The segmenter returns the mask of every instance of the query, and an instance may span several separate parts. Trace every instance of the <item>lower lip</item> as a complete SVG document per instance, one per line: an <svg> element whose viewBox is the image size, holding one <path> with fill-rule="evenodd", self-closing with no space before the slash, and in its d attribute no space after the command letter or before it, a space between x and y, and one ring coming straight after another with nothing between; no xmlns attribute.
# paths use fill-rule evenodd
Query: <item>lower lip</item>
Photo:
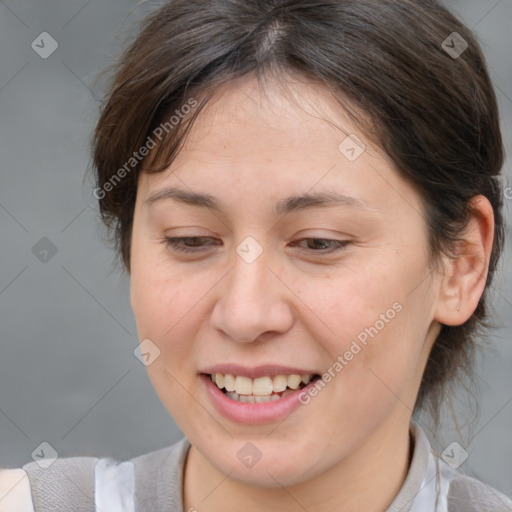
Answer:
<svg viewBox="0 0 512 512"><path fill-rule="evenodd" d="M252 403L238 402L227 397L211 380L209 375L201 374L200 378L211 400L218 411L224 416L230 420L238 423L247 424L261 424L278 421L283 419L300 406L304 404L299 401L299 394L308 392L308 388L314 385L316 380L311 382L306 386L278 400L261 403Z"/></svg>

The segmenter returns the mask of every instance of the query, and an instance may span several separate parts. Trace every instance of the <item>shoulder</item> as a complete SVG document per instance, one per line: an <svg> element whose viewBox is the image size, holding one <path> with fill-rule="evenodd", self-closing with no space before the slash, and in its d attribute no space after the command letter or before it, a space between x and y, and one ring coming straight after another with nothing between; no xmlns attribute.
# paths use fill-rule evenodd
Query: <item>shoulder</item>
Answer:
<svg viewBox="0 0 512 512"><path fill-rule="evenodd" d="M31 496L30 485L27 473L20 467L15 469L0 469L0 512L34 512Z"/></svg>
<svg viewBox="0 0 512 512"><path fill-rule="evenodd" d="M186 437L172 445L131 459L134 464L135 482L135 510L181 510L183 497L182 496L183 472L185 462L190 443Z"/></svg>
<svg viewBox="0 0 512 512"><path fill-rule="evenodd" d="M149 510L174 509L181 501L181 487L183 466L190 443L184 438L173 445L123 461L119 461L112 458L84 457L58 458L47 465L40 462L32 462L25 464L22 468L10 469L0 469L0 512L68 512L71 505L75 512L93 511L98 504L113 503L122 503L135 501L137 505L136 509Z"/></svg>
<svg viewBox="0 0 512 512"><path fill-rule="evenodd" d="M68 511L71 504L76 512L94 509L95 468L98 458L94 457L66 457L68 458L46 459L36 462L27 463L21 468L27 473L33 505L36 512L43 511L61 512Z"/></svg>
<svg viewBox="0 0 512 512"><path fill-rule="evenodd" d="M149 463L153 466L158 465L163 465L167 463L178 463L184 460L190 446L190 442L185 436L173 444L141 455L129 460L136 465L144 465ZM156 462L160 462L160 464L155 464Z"/></svg>
<svg viewBox="0 0 512 512"><path fill-rule="evenodd" d="M448 506L448 510L455 512L461 511L468 512L512 512L512 500L494 488L476 479L458 472L453 477L450 482L447 498Z"/></svg>
<svg viewBox="0 0 512 512"><path fill-rule="evenodd" d="M512 512L512 503L511 499L499 491L477 479L465 474L460 468L450 464L438 453L431 448L430 443L424 432L417 423L411 422L411 432L414 442L411 466L403 487L388 512L396 512L406 510L413 512L433 511L438 512ZM412 506L407 504L412 502Z"/></svg>

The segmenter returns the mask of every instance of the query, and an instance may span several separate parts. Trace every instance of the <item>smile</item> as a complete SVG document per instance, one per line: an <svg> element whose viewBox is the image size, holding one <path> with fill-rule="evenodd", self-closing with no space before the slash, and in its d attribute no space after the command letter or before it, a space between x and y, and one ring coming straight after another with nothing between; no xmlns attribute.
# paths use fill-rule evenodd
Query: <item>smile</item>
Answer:
<svg viewBox="0 0 512 512"><path fill-rule="evenodd" d="M253 379L245 376L217 373L209 375L211 381L229 398L235 401L247 403L263 403L278 400L287 396L304 387L310 382L320 376L313 374L305 374L301 375L297 374L286 375L264 376Z"/></svg>

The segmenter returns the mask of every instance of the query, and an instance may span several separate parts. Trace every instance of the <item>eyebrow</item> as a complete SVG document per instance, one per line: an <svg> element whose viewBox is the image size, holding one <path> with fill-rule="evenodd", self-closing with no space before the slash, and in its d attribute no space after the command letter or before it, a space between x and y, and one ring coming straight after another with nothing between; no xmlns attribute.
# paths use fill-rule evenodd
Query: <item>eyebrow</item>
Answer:
<svg viewBox="0 0 512 512"><path fill-rule="evenodd" d="M377 210L361 198L333 192L317 192L315 193L307 193L288 197L277 202L274 208L276 215L284 215L294 211L304 210L315 207L323 207L346 206L357 208L363 210ZM145 204L151 205L163 200L172 199L189 205L207 208L219 212L225 210L213 195L192 192L172 187L168 187L153 194L144 201Z"/></svg>

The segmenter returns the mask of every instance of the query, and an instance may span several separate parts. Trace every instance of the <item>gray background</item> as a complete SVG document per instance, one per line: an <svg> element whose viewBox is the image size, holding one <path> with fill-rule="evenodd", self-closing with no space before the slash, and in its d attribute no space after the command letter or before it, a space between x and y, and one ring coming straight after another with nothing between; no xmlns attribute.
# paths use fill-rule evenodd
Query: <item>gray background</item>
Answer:
<svg viewBox="0 0 512 512"><path fill-rule="evenodd" d="M182 436L153 390L144 367L132 354L138 342L129 300L127 279L112 267L112 252L104 242L91 192L93 180L84 178L89 164L88 142L96 116L101 87L93 82L97 73L119 53L128 35L133 34L138 20L156 4L138 6L134 0L5 0L0 3L0 315L1 337L0 376L0 467L16 467L32 460L30 455L42 441L50 442L60 456L89 455L129 458L173 443ZM511 319L512 315L510 231L508 227L509 240L494 287L495 319L499 327L490 338L493 348L483 350L478 367L480 415L460 437L447 417L436 446L441 452L451 441L458 441L470 455L461 468L512 496L512 373ZM481 38L501 105L503 131L509 154L511 149L512 94L511 35L512 0L451 0L449 4ZM60 46L48 59L42 59L30 46L42 32L49 32ZM48 237L58 250L45 264L34 255L32 248L42 237ZM512 186L510 162L505 167L508 185ZM464 403L456 405L470 419L470 412ZM509 219L511 198L505 204Z"/></svg>

